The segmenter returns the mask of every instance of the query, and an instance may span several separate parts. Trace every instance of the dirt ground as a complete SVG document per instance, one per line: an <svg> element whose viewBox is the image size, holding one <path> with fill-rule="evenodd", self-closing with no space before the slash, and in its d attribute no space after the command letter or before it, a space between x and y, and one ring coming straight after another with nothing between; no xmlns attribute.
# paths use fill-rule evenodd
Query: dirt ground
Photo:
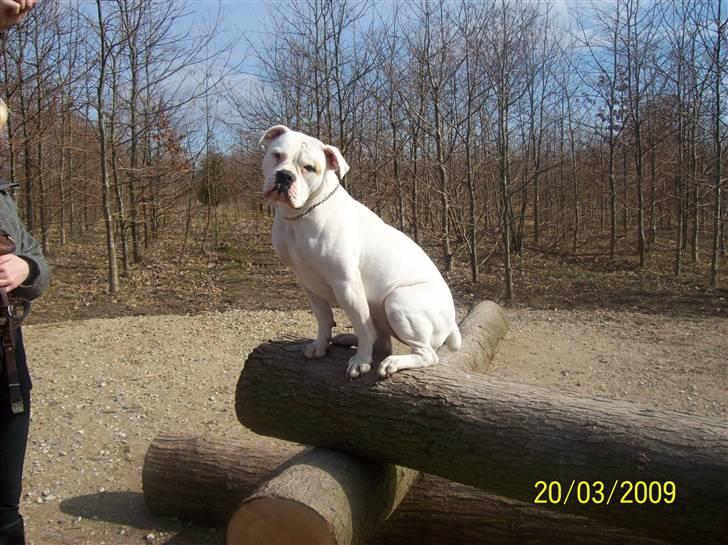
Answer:
<svg viewBox="0 0 728 545"><path fill-rule="evenodd" d="M37 303L33 320L24 330L34 380L32 422L22 502L30 545L160 543L183 545L224 544L224 530L151 515L145 507L141 485L141 473L145 451L156 434L167 431L234 437L246 432L234 418L234 387L248 352L261 342L286 335L311 336L316 328L291 275L281 268L270 250L265 229L251 232L245 247L219 245L215 254L176 261L169 257L176 249L163 241L125 281L124 294L106 295L102 281L89 282L103 271L103 261L87 257L88 246L81 242L53 258L55 277L53 288ZM532 307L509 308L510 331L501 346L491 371L494 376L597 396L634 401L654 407L693 413L724 421L728 418L728 328L725 292L711 295L701 291L690 311L680 312L684 292L673 290L671 308L645 309L628 304L555 306L557 301L532 296ZM461 312L484 293L469 289L457 291ZM85 267L75 265L84 251ZM336 321L346 327L346 318L339 314Z"/></svg>

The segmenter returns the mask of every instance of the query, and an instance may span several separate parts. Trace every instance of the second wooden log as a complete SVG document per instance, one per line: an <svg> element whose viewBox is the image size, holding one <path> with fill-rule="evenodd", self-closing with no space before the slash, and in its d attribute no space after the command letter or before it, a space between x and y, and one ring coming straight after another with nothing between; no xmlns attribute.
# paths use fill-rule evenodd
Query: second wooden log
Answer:
<svg viewBox="0 0 728 545"><path fill-rule="evenodd" d="M664 545L664 542L638 538L626 531L602 525L592 520L558 513L528 504L491 495L473 488L422 473L392 516L367 541L368 545L411 545L434 544L465 545L597 545ZM147 450L142 475L144 496L147 506L153 513L213 525L225 524L238 505L290 458L303 452L304 448L290 443L252 435L242 438L166 434L157 435Z"/></svg>

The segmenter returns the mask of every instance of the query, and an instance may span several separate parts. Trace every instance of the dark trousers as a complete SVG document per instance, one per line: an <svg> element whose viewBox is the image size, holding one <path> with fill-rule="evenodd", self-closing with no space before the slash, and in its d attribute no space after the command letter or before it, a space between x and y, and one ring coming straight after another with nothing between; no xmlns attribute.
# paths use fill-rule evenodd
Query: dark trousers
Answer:
<svg viewBox="0 0 728 545"><path fill-rule="evenodd" d="M17 414L12 413L9 399L0 399L0 528L20 520L19 505L22 488L22 476L30 419L30 393L23 395L25 408L24 412Z"/></svg>

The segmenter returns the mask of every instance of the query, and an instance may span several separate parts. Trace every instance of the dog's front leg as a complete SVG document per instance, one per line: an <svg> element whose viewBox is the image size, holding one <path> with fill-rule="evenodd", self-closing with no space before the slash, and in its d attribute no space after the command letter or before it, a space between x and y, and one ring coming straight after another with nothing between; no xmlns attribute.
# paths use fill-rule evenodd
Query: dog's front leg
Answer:
<svg viewBox="0 0 728 545"><path fill-rule="evenodd" d="M303 286L303 290L307 297L317 322L318 329L316 340L309 344L304 350L304 356L307 358L318 358L322 357L326 354L331 338L331 332L334 322L332 308L328 301L317 295Z"/></svg>
<svg viewBox="0 0 728 545"><path fill-rule="evenodd" d="M332 286L338 302L351 322L358 339L357 353L348 361L347 373L350 378L357 378L371 370L373 346L375 338L375 330L366 295L361 279L358 274L354 277L346 279L336 283Z"/></svg>

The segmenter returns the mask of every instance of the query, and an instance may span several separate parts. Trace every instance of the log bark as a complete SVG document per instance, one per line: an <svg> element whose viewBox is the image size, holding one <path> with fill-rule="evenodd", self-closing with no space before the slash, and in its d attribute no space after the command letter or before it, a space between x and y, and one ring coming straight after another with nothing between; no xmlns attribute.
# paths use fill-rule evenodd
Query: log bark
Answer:
<svg viewBox="0 0 728 545"><path fill-rule="evenodd" d="M555 486L553 509L594 518L646 536L682 544L725 544L728 533L728 424L681 413L653 410L631 403L602 399L583 399L577 395L503 381L441 365L400 373L384 381L377 381L375 373L349 383L339 371L351 355L351 350L337 349L324 361L306 362L298 355L302 345L291 341L262 344L249 356L237 386L236 409L239 420L256 433L343 451L385 463L400 464L527 503L535 502L538 481L561 483L560 499ZM653 484L653 499L664 498L655 505L636 494L635 483ZM673 503L665 503L669 495L665 483L674 481L677 493ZM583 504L577 501L581 498L591 497Z"/></svg>
<svg viewBox="0 0 728 545"><path fill-rule="evenodd" d="M470 487L431 475L422 474L394 513L366 543L373 545L416 545L429 544L468 545L551 545L555 543L562 545L659 545L665 542L636 537L624 530L604 526L589 519L558 513L489 494ZM254 492L262 482L270 477L279 465L308 448L290 443L252 436L236 439L169 434L161 434L154 439L147 451L142 475L144 496L148 507L153 513L213 525L224 524L243 499Z"/></svg>
<svg viewBox="0 0 728 545"><path fill-rule="evenodd" d="M354 455L327 449L313 449L296 456L278 470L277 474L246 499L231 518L227 530L228 544L282 544L329 543L344 545L364 543L377 527L389 517L417 478L418 472L414 470L364 459ZM490 363L499 341L507 332L507 322L501 308L493 302L483 302L476 306L461 324L463 343L460 352L448 354L446 349L440 355L443 365L472 370L479 369L484 370ZM296 358L302 355L303 345L299 343L283 343L284 350L294 350L286 356L299 361L299 372L308 373L308 360ZM332 373L345 377L345 365L331 368L332 358L328 357L317 362L327 366ZM339 354L339 349L332 346L332 353ZM354 351L344 349L349 355ZM339 357L332 360L341 363Z"/></svg>
<svg viewBox="0 0 728 545"><path fill-rule="evenodd" d="M235 441L187 435L161 434L152 441L145 456L142 474L142 486L146 504L150 511L159 515L175 516L205 524L217 524L227 522L236 507L266 479L272 476L276 468L289 458L303 451L305 447L257 436L254 441Z"/></svg>

